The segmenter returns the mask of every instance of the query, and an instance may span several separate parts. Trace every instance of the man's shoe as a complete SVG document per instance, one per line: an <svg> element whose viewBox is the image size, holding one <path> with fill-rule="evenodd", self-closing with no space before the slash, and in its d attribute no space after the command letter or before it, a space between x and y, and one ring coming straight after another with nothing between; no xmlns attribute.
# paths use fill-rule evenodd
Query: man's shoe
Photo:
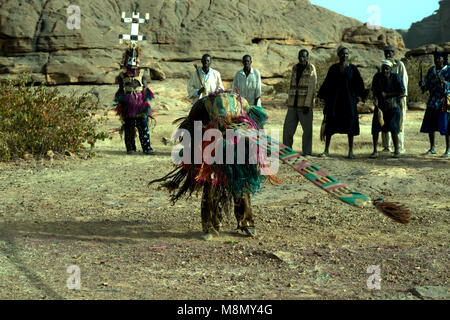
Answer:
<svg viewBox="0 0 450 320"><path fill-rule="evenodd" d="M400 153L399 152L395 152L392 157L392 158L396 158L396 159L400 158Z"/></svg>
<svg viewBox="0 0 450 320"><path fill-rule="evenodd" d="M444 159L450 159L450 152L448 152L446 153L442 156Z"/></svg>
<svg viewBox="0 0 450 320"><path fill-rule="evenodd" d="M435 155L436 153L435 149L431 149L429 150L425 153L422 155L426 156L431 155Z"/></svg>
<svg viewBox="0 0 450 320"><path fill-rule="evenodd" d="M135 154L136 152L136 150L131 150L127 151L127 154Z"/></svg>
<svg viewBox="0 0 450 320"><path fill-rule="evenodd" d="M383 152L391 152L391 150L390 149L385 147L382 151Z"/></svg>
<svg viewBox="0 0 450 320"><path fill-rule="evenodd" d="M206 241L212 240L213 239L213 235L210 233L205 233L201 235L201 238Z"/></svg>
<svg viewBox="0 0 450 320"><path fill-rule="evenodd" d="M150 150L144 151L143 153L147 155L154 155L157 153L152 149Z"/></svg>
<svg viewBox="0 0 450 320"><path fill-rule="evenodd" d="M256 232L255 228L245 227L243 230L247 235L251 237L255 237L256 236Z"/></svg>
<svg viewBox="0 0 450 320"><path fill-rule="evenodd" d="M372 159L377 159L379 155L378 152L374 152L368 157Z"/></svg>

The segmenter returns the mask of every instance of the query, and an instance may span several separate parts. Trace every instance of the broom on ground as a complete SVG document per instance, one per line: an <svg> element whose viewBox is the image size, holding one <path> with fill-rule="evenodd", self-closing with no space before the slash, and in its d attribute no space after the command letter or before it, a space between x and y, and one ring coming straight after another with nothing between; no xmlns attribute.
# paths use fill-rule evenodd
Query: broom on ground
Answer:
<svg viewBox="0 0 450 320"><path fill-rule="evenodd" d="M406 225L410 222L411 213L404 205L397 203L391 202L387 202L382 198L373 201L375 208L391 219L399 223Z"/></svg>

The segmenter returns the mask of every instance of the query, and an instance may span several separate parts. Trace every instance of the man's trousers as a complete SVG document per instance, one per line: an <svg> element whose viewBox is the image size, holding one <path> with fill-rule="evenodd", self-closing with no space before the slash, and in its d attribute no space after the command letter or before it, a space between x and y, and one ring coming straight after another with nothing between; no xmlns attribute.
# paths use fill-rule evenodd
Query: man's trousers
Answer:
<svg viewBox="0 0 450 320"><path fill-rule="evenodd" d="M124 127L125 139L125 143L127 152L136 151L135 136L135 127L137 127L139 135L139 138L143 152L148 152L152 149L150 145L150 138L148 124L148 117L137 117L135 118L128 118L124 119L125 121Z"/></svg>
<svg viewBox="0 0 450 320"><path fill-rule="evenodd" d="M302 141L302 151L304 155L311 155L312 153L313 124L313 110L309 107L307 114L303 113L304 108L288 108L284 124L283 131L283 144L287 146L292 148L293 142L293 138L297 129L299 121L303 129Z"/></svg>
<svg viewBox="0 0 450 320"><path fill-rule="evenodd" d="M405 152L404 141L404 131L406 118L407 108L407 97L403 97L402 99L401 97L400 119L400 133L398 134L399 142L399 150L400 154ZM382 135L382 145L384 149L388 149L392 152L390 134L389 132L383 132Z"/></svg>

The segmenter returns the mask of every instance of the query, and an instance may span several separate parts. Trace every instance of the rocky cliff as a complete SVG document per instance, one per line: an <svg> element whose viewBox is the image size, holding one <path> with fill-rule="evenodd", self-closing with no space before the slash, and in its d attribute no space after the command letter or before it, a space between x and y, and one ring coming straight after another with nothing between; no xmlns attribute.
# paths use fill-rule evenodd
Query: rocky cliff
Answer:
<svg viewBox="0 0 450 320"><path fill-rule="evenodd" d="M404 50L403 38L396 31L384 29L376 30L369 29L359 21L337 14L322 7L311 5L308 0L273 1L267 0L100 0L0 0L0 78L17 77L25 72L30 73L35 81L51 84L113 84L119 69L119 65L124 46L118 44L118 34L130 33L130 25L120 22L121 12L125 11L128 17L133 11L150 14L150 22L140 26L140 32L149 39L143 46L144 52L143 65L150 68L153 79L186 78L194 70L193 63L198 63L203 53L208 52L214 57L212 67L221 71L224 80L230 80L241 66L241 57L248 53L253 56L254 67L259 69L266 84L270 84L281 77L297 59L299 48L309 48L313 60L325 59L335 54L337 46L344 43L352 49L355 63L363 67L377 64L382 57L381 48L388 43ZM80 7L79 29L76 25L76 11L67 12L70 5Z"/></svg>
<svg viewBox="0 0 450 320"><path fill-rule="evenodd" d="M406 32L404 32L403 36L406 47L413 49L425 45L429 44L449 42L450 38L449 29L450 31L450 0L440 0L440 8L432 15L419 22L412 24L410 29Z"/></svg>

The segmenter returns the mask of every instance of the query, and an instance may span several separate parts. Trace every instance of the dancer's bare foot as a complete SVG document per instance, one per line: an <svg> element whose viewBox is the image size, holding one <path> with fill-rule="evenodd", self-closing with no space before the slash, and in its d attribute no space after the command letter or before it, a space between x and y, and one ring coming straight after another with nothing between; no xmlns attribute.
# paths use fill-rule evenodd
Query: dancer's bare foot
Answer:
<svg viewBox="0 0 450 320"><path fill-rule="evenodd" d="M202 239L207 241L212 239L213 237L218 236L219 236L219 231L214 228L211 227L210 229L203 234L202 235L201 237Z"/></svg>

